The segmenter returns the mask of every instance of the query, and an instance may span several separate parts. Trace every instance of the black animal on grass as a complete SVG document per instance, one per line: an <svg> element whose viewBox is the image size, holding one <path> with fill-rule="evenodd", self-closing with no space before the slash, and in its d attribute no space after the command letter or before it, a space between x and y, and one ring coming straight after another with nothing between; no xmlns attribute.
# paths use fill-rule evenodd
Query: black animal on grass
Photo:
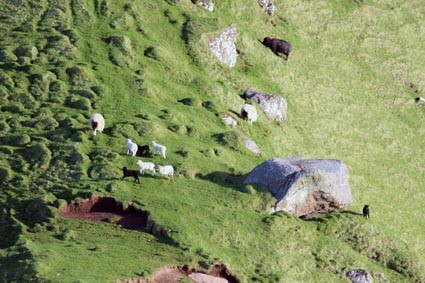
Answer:
<svg viewBox="0 0 425 283"><path fill-rule="evenodd" d="M363 215L365 218L369 218L369 212L370 214L369 210L369 206L367 205L365 205L363 209Z"/></svg>
<svg viewBox="0 0 425 283"><path fill-rule="evenodd" d="M122 180L126 177L134 177L134 182L136 182L140 184L139 177L139 171L135 170L128 170L127 167L123 167L123 177L120 179Z"/></svg>
<svg viewBox="0 0 425 283"><path fill-rule="evenodd" d="M281 53L285 55L286 56L285 60L288 60L289 54L291 53L292 49L291 44L288 42L284 40L274 38L266 37L263 40L262 44L271 49L276 55L280 57L279 53Z"/></svg>
<svg viewBox="0 0 425 283"><path fill-rule="evenodd" d="M149 146L147 145L142 145L144 146L138 145L136 146L138 147L136 155L140 157L147 157L149 155L150 151Z"/></svg>

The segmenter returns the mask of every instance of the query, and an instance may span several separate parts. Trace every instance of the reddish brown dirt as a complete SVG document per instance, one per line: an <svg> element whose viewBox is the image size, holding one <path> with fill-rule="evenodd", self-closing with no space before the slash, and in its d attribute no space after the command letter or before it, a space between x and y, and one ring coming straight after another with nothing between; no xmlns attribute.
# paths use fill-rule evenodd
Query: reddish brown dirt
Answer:
<svg viewBox="0 0 425 283"><path fill-rule="evenodd" d="M187 278L191 274L198 272L194 269L190 269L186 266L181 268L167 267L163 267L155 271L151 278L152 279L147 279L137 278L133 279L117 280L116 283L180 283L182 278ZM225 265L217 264L212 266L207 274L218 278L227 280L227 282L232 283L238 283L240 282L236 277L231 274Z"/></svg>
<svg viewBox="0 0 425 283"><path fill-rule="evenodd" d="M126 229L141 231L146 227L148 214L145 212L137 210L133 206L129 206L125 211L122 206L122 205L115 201L115 199L101 196L92 196L91 198L80 202L73 202L69 204L62 205L58 210L59 216L64 218L77 219L91 221L97 221L106 222L120 226Z"/></svg>

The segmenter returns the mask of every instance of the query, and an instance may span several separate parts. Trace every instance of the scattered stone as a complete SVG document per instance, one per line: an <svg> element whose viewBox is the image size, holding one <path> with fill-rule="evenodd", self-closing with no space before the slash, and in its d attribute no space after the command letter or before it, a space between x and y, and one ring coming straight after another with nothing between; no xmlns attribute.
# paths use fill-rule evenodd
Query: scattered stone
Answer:
<svg viewBox="0 0 425 283"><path fill-rule="evenodd" d="M371 283L373 282L373 278L372 277L369 273L362 269L353 269L355 270L350 270L346 273L347 277L351 280L352 283Z"/></svg>
<svg viewBox="0 0 425 283"><path fill-rule="evenodd" d="M242 141L246 147L248 149L256 154L260 154L260 151L258 147L255 142L250 139L246 137L245 136L242 140Z"/></svg>
<svg viewBox="0 0 425 283"><path fill-rule="evenodd" d="M225 124L231 126L231 127L235 127L237 126L237 122L236 118L231 115L232 114L226 113L222 115L222 118Z"/></svg>
<svg viewBox="0 0 425 283"><path fill-rule="evenodd" d="M236 27L230 27L222 32L217 36L213 38L209 41L209 46L212 52L217 58L219 60L223 63L230 67L234 67L236 63L237 52L236 51L235 43L237 35Z"/></svg>
<svg viewBox="0 0 425 283"><path fill-rule="evenodd" d="M260 104L260 106L269 118L276 121L281 122L285 121L286 119L287 108L287 104L286 100L282 97L278 95L270 94L253 90L246 90L243 95L245 99L250 99Z"/></svg>
<svg viewBox="0 0 425 283"><path fill-rule="evenodd" d="M273 16L275 8L273 1L274 0L258 0L258 4L259 4L261 8L263 8L266 13L271 16Z"/></svg>
<svg viewBox="0 0 425 283"><path fill-rule="evenodd" d="M255 167L248 175L243 185L255 183L265 185L276 200L274 205L273 212L283 210L306 219L310 216L314 216L328 213L336 209L341 209L352 203L353 199L348 181L348 170L345 164L339 160L329 159L308 159L296 157L285 159L273 158Z"/></svg>
<svg viewBox="0 0 425 283"><path fill-rule="evenodd" d="M202 6L203 7L211 12L213 12L214 8L214 5L212 1L208 0L202 0L200 1L199 1L198 5Z"/></svg>

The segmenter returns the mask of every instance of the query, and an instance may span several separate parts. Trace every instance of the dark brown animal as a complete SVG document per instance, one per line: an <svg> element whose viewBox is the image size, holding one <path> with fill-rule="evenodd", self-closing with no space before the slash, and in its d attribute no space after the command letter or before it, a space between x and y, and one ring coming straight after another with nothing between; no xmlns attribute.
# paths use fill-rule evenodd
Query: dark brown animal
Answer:
<svg viewBox="0 0 425 283"><path fill-rule="evenodd" d="M122 180L126 177L134 177L134 182L136 182L140 184L139 177L139 171L135 170L128 170L127 167L123 167L123 177L120 179Z"/></svg>
<svg viewBox="0 0 425 283"><path fill-rule="evenodd" d="M144 156L145 157L149 155L150 151L149 146L147 145L142 145L144 146L138 145L137 144L138 149L136 155L142 157Z"/></svg>
<svg viewBox="0 0 425 283"><path fill-rule="evenodd" d="M370 214L369 207L368 205L365 205L363 209L363 215L365 218L369 218L369 212Z"/></svg>
<svg viewBox="0 0 425 283"><path fill-rule="evenodd" d="M280 57L279 53L281 53L285 55L286 56L285 60L288 60L290 54L292 50L291 44L288 42L284 40L273 38L265 37L263 40L262 44L271 49L276 55Z"/></svg>

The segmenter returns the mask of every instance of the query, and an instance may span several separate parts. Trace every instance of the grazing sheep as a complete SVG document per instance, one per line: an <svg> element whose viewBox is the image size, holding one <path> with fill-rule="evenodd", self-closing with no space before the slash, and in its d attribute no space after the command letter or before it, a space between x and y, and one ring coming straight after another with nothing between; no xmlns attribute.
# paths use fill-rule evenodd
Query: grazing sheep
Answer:
<svg viewBox="0 0 425 283"><path fill-rule="evenodd" d="M96 131L102 132L104 130L105 122L104 118L101 114L95 113L96 114L92 114L89 119L89 124L90 128L94 131L93 134L94 135L96 136Z"/></svg>
<svg viewBox="0 0 425 283"><path fill-rule="evenodd" d="M284 40L266 37L263 40L262 44L270 48L278 57L279 55L279 53L283 53L286 57L285 60L288 60L289 55L291 52L292 48L290 43Z"/></svg>
<svg viewBox="0 0 425 283"><path fill-rule="evenodd" d="M153 150L153 154L155 154L157 153L161 154L164 159L166 158L166 147L162 145L158 144L154 141L152 141Z"/></svg>
<svg viewBox="0 0 425 283"><path fill-rule="evenodd" d="M172 165L160 166L162 165L157 165L158 172L162 175L167 177L168 179L172 179L174 174L174 169Z"/></svg>
<svg viewBox="0 0 425 283"><path fill-rule="evenodd" d="M137 152L138 148L137 144L132 142L131 139L127 139L127 145L126 143L127 153L128 155L135 156Z"/></svg>
<svg viewBox="0 0 425 283"><path fill-rule="evenodd" d="M258 115L256 109L253 105L248 104L244 104L241 110L241 117L248 122L251 126L253 121L254 122L258 119Z"/></svg>
<svg viewBox="0 0 425 283"><path fill-rule="evenodd" d="M416 97L415 100L416 103L421 105L425 105L425 98L423 97Z"/></svg>
<svg viewBox="0 0 425 283"><path fill-rule="evenodd" d="M144 174L144 170L151 170L152 177L156 172L154 163L148 162L143 162L142 160L138 160L137 163L140 169L140 173L143 175Z"/></svg>
<svg viewBox="0 0 425 283"><path fill-rule="evenodd" d="M140 171L134 170L128 170L127 167L123 167L123 177L120 179L122 180L126 177L134 177L134 182L136 182L140 184L139 177L138 178L139 172Z"/></svg>
<svg viewBox="0 0 425 283"><path fill-rule="evenodd" d="M369 206L367 205L365 205L363 209L363 215L365 218L369 218Z"/></svg>
<svg viewBox="0 0 425 283"><path fill-rule="evenodd" d="M142 145L137 145L138 149L137 152L137 156L143 157L144 155L145 157L149 155L150 151L149 146L147 145L140 146Z"/></svg>

